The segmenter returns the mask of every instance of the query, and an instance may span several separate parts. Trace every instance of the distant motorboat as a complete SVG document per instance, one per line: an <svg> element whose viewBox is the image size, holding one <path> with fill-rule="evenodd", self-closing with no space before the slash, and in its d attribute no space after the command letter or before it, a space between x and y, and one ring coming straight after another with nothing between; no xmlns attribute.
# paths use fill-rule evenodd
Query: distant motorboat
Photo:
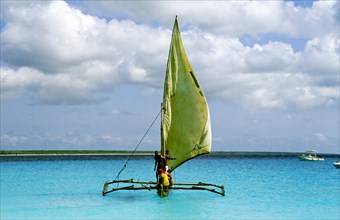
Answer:
<svg viewBox="0 0 340 220"><path fill-rule="evenodd" d="M340 161L337 161L333 163L334 167L339 169L340 167Z"/></svg>
<svg viewBox="0 0 340 220"><path fill-rule="evenodd" d="M310 150L308 151L307 151L303 154L299 156L300 161L324 161L324 158L323 158L319 156L318 157L315 150Z"/></svg>

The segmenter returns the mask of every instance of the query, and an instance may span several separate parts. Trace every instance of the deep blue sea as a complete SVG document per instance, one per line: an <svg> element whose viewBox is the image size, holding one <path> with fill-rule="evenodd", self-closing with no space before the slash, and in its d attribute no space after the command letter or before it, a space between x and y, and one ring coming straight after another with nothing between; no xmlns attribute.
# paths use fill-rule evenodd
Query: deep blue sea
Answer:
<svg viewBox="0 0 340 220"><path fill-rule="evenodd" d="M0 219L340 219L340 169L336 169L331 165L337 158L328 158L324 161L314 162L301 162L295 157L215 157L203 156L189 161L174 171L173 175L176 182L209 182L224 185L226 189L226 197L206 191L174 191L166 198L159 198L155 191L121 191L108 194L104 198L101 194L103 183L108 180L113 180L127 160L126 156L79 156L75 157L67 156L55 156L51 157L1 157L1 196ZM155 174L153 170L154 162L152 156L133 156L120 176L120 180L131 178L148 181L155 181Z"/></svg>

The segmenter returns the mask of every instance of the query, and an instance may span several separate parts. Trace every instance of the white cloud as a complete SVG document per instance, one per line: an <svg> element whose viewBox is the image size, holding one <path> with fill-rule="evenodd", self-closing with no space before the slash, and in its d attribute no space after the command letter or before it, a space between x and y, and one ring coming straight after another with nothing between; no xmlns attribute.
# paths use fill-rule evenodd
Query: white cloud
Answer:
<svg viewBox="0 0 340 220"><path fill-rule="evenodd" d="M18 92L26 87L30 87L39 85L39 84L44 76L44 74L34 69L25 67L21 68L16 71L10 68L2 68L2 66L0 70L1 72L1 100L18 96Z"/></svg>
<svg viewBox="0 0 340 220"><path fill-rule="evenodd" d="M155 78L150 76L157 70L159 63L159 57L154 54L163 49L167 51L164 43L170 39L170 35L160 29L153 29L147 26L137 25L131 21L119 22L115 20L108 22L92 16L82 14L79 10L72 9L65 2L54 1L47 4L39 4L29 5L31 10L26 10L27 4L20 5L14 4L13 8L9 7L6 17L7 23L1 34L2 39L1 43L4 62L17 68L10 69L9 67L1 69L2 87L2 99L8 97L10 93L14 93L19 88L28 88L32 86L36 87L40 101L48 103L79 103L91 101L93 92L103 90L119 83L128 81L133 82L154 84ZM137 58L145 56L149 58L142 62ZM154 39L159 39L151 43L154 47L147 47ZM166 52L162 52L163 56L166 63Z"/></svg>
<svg viewBox="0 0 340 220"><path fill-rule="evenodd" d="M197 2L183 1L177 2L165 1L157 2L153 1L133 2L89 1L85 3L88 7L89 13L94 13L104 17L109 17L113 14L123 18L129 18L141 22L158 23L161 25L167 25L173 21L175 15L178 15L183 26L196 26L203 30L218 34L233 36L240 36L246 34L255 35L266 32L275 32L297 37L313 37L317 33L331 32L338 26L339 11L339 1L317 1L313 3L312 7L308 8L299 7L295 6L293 2L275 1L205 1Z"/></svg>
<svg viewBox="0 0 340 220"><path fill-rule="evenodd" d="M23 135L5 134L0 136L1 144L4 148L15 149L39 149L39 147L46 147L49 149L68 149L90 149L94 147L97 149L110 149L114 146L118 149L123 146L129 146L129 141L121 137L104 134L95 135L83 134L79 134L75 132L68 132L65 134L41 133L27 135Z"/></svg>
<svg viewBox="0 0 340 220"><path fill-rule="evenodd" d="M125 20L107 20L85 13L61 1L24 3L18 2L4 4L4 20L6 24L1 33L2 62L6 65L1 67L1 99L17 97L19 91L30 90L36 99L45 103L57 104L61 103L74 104L94 101L96 92L105 92L117 84L130 83L142 84L159 89L163 84L165 68L171 34L170 30L174 14L179 14L184 44L192 65L208 97L238 103L248 109L284 109L289 107L308 108L335 104L339 99L338 91L339 87L339 36L334 27L338 27L336 7L338 2L315 2L311 8L296 7L292 3L276 1L232 2L178 2L174 4L170 2L147 2L130 4L123 2L85 2L94 7L92 10L100 9L116 16L128 16ZM273 32L289 36L308 38L305 48L302 52L295 52L291 45L277 40L251 46L243 45L239 39L242 34L255 35L264 32ZM161 26L148 25L141 22L154 22L155 17Z"/></svg>
<svg viewBox="0 0 340 220"><path fill-rule="evenodd" d="M319 142L324 142L328 140L326 136L324 134L320 133L315 133L315 136Z"/></svg>
<svg viewBox="0 0 340 220"><path fill-rule="evenodd" d="M337 84L339 83L339 55L340 47L339 49L340 42L339 37L339 33L335 34L331 34L325 35L321 37L316 37L307 42L306 47L301 56L299 65L303 68L300 69L312 75L316 75L328 81L328 83Z"/></svg>
<svg viewBox="0 0 340 220"><path fill-rule="evenodd" d="M118 115L121 114L121 111L118 109L114 109L110 112L114 115Z"/></svg>
<svg viewBox="0 0 340 220"><path fill-rule="evenodd" d="M0 139L2 147L3 146L7 146L12 147L12 146L23 145L26 141L27 143L27 138L24 136L16 136L10 135L4 134L6 135L1 135Z"/></svg>

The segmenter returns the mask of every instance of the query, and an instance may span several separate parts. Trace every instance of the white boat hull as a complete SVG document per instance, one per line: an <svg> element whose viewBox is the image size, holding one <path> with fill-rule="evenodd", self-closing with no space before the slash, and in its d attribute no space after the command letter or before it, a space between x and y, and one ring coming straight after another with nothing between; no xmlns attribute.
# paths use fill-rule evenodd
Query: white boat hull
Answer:
<svg viewBox="0 0 340 220"><path fill-rule="evenodd" d="M299 156L300 161L324 161L324 158L320 157L308 156Z"/></svg>
<svg viewBox="0 0 340 220"><path fill-rule="evenodd" d="M340 161L337 161L333 163L333 165L334 167L339 169L340 167Z"/></svg>
<svg viewBox="0 0 340 220"><path fill-rule="evenodd" d="M310 150L308 151L307 151L303 154L299 156L300 161L324 161L324 158L323 158L319 156L318 157L315 150Z"/></svg>

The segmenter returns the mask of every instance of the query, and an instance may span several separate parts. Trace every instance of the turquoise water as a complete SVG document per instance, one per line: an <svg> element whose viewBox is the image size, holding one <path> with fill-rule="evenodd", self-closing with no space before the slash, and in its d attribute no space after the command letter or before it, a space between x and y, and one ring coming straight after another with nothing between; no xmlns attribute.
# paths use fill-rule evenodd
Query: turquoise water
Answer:
<svg viewBox="0 0 340 220"><path fill-rule="evenodd" d="M173 191L168 198L159 198L155 191L122 191L109 194L104 197L100 194L104 181L114 179L126 161L127 157L46 157L42 159L38 157L32 157L21 160L1 158L1 214L0 219L340 219L340 169L336 169L331 165L337 158L330 158L320 162L300 162L296 157L260 157L256 158L242 157L216 157L202 156L183 165L173 173L176 182L208 182L225 185L226 191L226 197L203 191ZM131 178L148 181L156 179L153 169L154 162L152 156L136 156L128 163L127 168L120 174L120 179Z"/></svg>

